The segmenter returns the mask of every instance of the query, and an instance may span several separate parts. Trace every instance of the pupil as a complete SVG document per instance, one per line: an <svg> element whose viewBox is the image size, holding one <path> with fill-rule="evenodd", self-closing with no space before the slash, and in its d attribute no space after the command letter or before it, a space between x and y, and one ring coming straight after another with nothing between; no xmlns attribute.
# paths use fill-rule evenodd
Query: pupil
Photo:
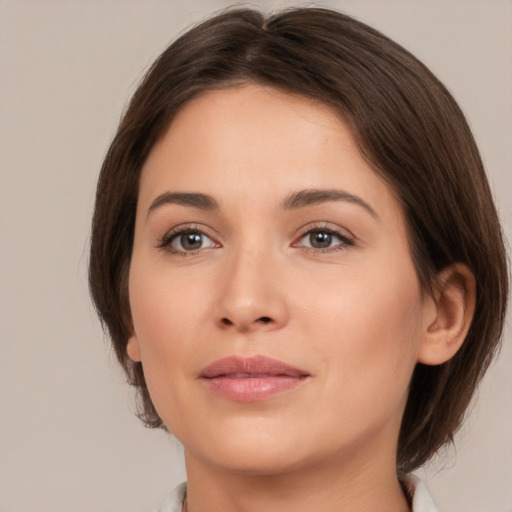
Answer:
<svg viewBox="0 0 512 512"><path fill-rule="evenodd" d="M332 236L330 233L317 231L312 234L311 239L311 243L312 247L317 248L325 248L330 246L332 241Z"/></svg>
<svg viewBox="0 0 512 512"><path fill-rule="evenodd" d="M202 238L201 234L197 233L186 233L181 236L181 243L184 249L188 250L192 250L200 248L202 244Z"/></svg>

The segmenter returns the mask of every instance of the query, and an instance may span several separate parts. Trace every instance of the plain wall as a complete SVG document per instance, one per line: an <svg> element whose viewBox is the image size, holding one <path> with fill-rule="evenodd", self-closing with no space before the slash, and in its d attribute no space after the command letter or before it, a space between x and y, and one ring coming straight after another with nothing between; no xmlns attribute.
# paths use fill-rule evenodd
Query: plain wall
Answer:
<svg viewBox="0 0 512 512"><path fill-rule="evenodd" d="M185 478L180 446L162 432L144 429L133 414L133 391L124 383L89 302L86 279L88 239L95 184L101 162L125 104L146 67L180 31L229 2L201 0L173 1L100 1L0 0L0 508L0 512L151 512L167 492ZM341 0L322 3L352 14L394 38L422 59L452 91L467 115L481 149L509 239L512 223L512 2L507 0L426 1L412 0ZM442 510L453 512L512 512L512 352L508 333L500 360L488 373L466 425L457 439L457 448L437 458L423 475ZM292 3L264 1L251 4L268 8Z"/></svg>

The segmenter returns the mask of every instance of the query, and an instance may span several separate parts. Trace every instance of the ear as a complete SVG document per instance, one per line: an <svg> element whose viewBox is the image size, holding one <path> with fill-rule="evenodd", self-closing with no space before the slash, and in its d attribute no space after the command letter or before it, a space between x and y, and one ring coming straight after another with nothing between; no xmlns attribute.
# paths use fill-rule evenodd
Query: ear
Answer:
<svg viewBox="0 0 512 512"><path fill-rule="evenodd" d="M465 264L454 264L445 268L439 273L434 292L434 297L431 297L433 308L428 308L430 315L418 353L418 361L427 365L440 365L453 357L462 345L466 337L474 314L476 298L476 282L473 273Z"/></svg>
<svg viewBox="0 0 512 512"><path fill-rule="evenodd" d="M133 326L131 326L131 334L129 338L127 343L126 350L128 356L132 361L136 362L140 362L141 360L139 342L134 330Z"/></svg>

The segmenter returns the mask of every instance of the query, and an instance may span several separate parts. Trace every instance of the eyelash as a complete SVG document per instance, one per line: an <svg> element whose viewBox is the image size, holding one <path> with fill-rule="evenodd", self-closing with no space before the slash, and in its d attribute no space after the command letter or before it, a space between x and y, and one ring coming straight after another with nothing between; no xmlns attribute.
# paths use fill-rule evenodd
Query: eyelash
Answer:
<svg viewBox="0 0 512 512"><path fill-rule="evenodd" d="M315 225L308 225L290 246L309 252L318 253L326 253L344 250L354 245L355 241L353 236L348 234L345 230L338 229L324 223L320 223ZM157 247L174 255L179 255L184 257L194 255L205 248L202 247L195 250L180 250L173 247L172 243L184 234L197 234L206 237L219 247L220 245L213 238L206 233L204 229L196 225L190 225L188 226L175 228L166 234L160 239ZM322 248L317 248L297 244L308 235L311 235L316 232L325 234L336 237L340 240L340 243L330 247Z"/></svg>
<svg viewBox="0 0 512 512"><path fill-rule="evenodd" d="M160 239L157 247L174 255L184 256L183 257L195 255L199 251L204 248L200 248L196 250L181 250L175 249L172 245L173 242L183 235L188 234L197 234L206 237L211 240L214 244L218 245L213 238L206 233L204 229L196 225L189 225L187 226L177 227L167 233Z"/></svg>
<svg viewBox="0 0 512 512"><path fill-rule="evenodd" d="M346 250L349 247L354 246L355 242L355 238L346 231L325 223L317 223L319 224L308 225L304 230L292 244L294 246L308 252L319 253L327 253ZM337 237L341 242L331 247L322 248L318 248L301 245L297 245L297 243L309 235L310 237L314 232L319 233L325 233L325 234Z"/></svg>

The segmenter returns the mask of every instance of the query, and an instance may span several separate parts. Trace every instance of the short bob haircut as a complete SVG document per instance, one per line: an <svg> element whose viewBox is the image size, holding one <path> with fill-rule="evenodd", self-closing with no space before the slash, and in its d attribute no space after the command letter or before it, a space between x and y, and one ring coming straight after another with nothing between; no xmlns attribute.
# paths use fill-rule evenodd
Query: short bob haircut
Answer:
<svg viewBox="0 0 512 512"><path fill-rule="evenodd" d="M397 459L397 473L406 473L424 464L443 444L452 441L477 386L499 346L506 310L508 287L507 259L500 225L479 152L463 114L449 92L431 72L409 52L379 32L342 13L322 8L293 8L266 17L253 9L233 9L220 13L189 30L166 49L152 65L131 100L105 158L99 178L92 229L89 276L92 299L130 383L138 389L138 415L148 427L165 428L149 397L141 364L132 362L125 353L131 325L127 283L133 242L138 188L142 167L155 143L163 136L181 106L202 92L250 83L263 84L312 98L329 106L350 128L363 157L391 188L401 204L407 225L411 254L423 292L432 293L438 271L455 262L466 264L475 275L477 286L476 310L466 340L454 358L439 366L416 365L400 432Z"/></svg>

